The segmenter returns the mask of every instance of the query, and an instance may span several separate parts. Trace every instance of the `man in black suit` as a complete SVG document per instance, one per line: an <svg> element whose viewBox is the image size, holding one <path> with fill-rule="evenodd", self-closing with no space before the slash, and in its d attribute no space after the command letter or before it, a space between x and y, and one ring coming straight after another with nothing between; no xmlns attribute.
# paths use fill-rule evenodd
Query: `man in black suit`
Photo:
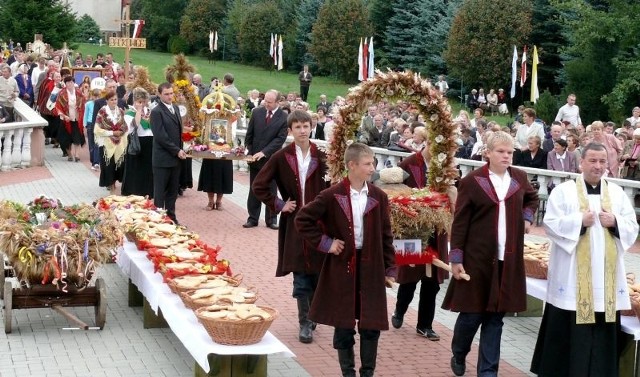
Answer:
<svg viewBox="0 0 640 377"><path fill-rule="evenodd" d="M181 119L178 107L172 103L174 95L173 87L170 83L166 82L159 86L160 103L151 111L150 118L151 127L153 134L152 163L154 187L154 205L159 208L163 208L167 211L167 215L177 224L175 205L178 194L179 187L180 165L179 160L188 158L186 154L182 149L182 142L181 138L182 128Z"/></svg>
<svg viewBox="0 0 640 377"><path fill-rule="evenodd" d="M330 113L331 111L331 103L327 102L327 97L325 94L321 94L320 97L320 101L317 105L316 108L316 113L318 110L318 108L323 107L325 108L325 115Z"/></svg>
<svg viewBox="0 0 640 377"><path fill-rule="evenodd" d="M249 154L253 156L253 161L249 163L250 181L250 186L252 187L254 179L270 157L277 151L281 149L287 137L287 115L278 106L277 100L280 94L275 90L270 90L265 94L264 101L264 106L256 108L252 112L245 139L245 143L248 150ZM247 207L249 215L247 222L242 226L249 229L258 225L262 204L258 198L256 198L252 190L250 190L247 201ZM278 229L276 218L276 214L272 213L267 207L265 210L265 219L267 227L274 229ZM275 196L277 188L275 182L271 182L271 191Z"/></svg>

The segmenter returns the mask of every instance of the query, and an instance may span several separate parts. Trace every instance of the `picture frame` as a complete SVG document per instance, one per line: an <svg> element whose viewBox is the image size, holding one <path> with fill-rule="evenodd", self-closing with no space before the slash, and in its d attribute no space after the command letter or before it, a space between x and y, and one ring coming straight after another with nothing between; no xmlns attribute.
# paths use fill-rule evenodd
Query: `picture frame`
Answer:
<svg viewBox="0 0 640 377"><path fill-rule="evenodd" d="M206 143L211 150L226 151L230 151L232 144L232 123L227 119L223 118L207 117L205 121L205 126L202 143Z"/></svg>
<svg viewBox="0 0 640 377"><path fill-rule="evenodd" d="M74 79L79 88L88 76L88 80L89 86L92 79L99 77L103 77L104 73L104 68L72 68L72 75Z"/></svg>

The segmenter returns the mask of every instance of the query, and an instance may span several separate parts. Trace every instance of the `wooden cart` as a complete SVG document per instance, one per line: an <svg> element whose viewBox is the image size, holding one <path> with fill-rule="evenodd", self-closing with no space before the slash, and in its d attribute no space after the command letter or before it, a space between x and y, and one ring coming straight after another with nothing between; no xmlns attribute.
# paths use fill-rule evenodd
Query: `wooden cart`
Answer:
<svg viewBox="0 0 640 377"><path fill-rule="evenodd" d="M96 280L95 285L79 289L70 286L67 292L63 292L52 285L34 285L29 288L13 288L11 281L6 281L4 273L0 273L0 287L2 287L2 297L4 301L4 325L5 333L12 333L12 310L17 309L46 308L48 307L61 314L80 329L86 330L91 329L103 329L106 321L106 288L104 280L100 277ZM90 326L64 308L69 307L85 307L92 305L95 309L95 327Z"/></svg>

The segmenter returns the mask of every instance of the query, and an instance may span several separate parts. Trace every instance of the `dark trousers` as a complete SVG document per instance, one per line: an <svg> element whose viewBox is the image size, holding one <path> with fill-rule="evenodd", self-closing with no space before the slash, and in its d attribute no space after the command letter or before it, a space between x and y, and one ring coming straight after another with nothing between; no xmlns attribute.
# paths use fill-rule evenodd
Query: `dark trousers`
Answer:
<svg viewBox="0 0 640 377"><path fill-rule="evenodd" d="M317 286L318 280L318 274L310 274L295 272L293 272L293 289L292 296L297 299L308 297L310 303Z"/></svg>
<svg viewBox="0 0 640 377"><path fill-rule="evenodd" d="M302 101L307 101L309 89L309 86L302 86L301 84L300 89L300 94Z"/></svg>
<svg viewBox="0 0 640 377"><path fill-rule="evenodd" d="M453 354L458 362L463 362L470 351L474 337L481 325L481 329L477 370L477 376L482 377L497 376L498 369L500 358L500 347L503 322L504 312L483 312L481 313L460 313L455 324L452 342L452 348Z"/></svg>
<svg viewBox="0 0 640 377"><path fill-rule="evenodd" d="M99 149L95 142L94 135L94 124L90 124L86 125L87 137L88 144L89 154L91 165L99 164L100 162Z"/></svg>
<svg viewBox="0 0 640 377"><path fill-rule="evenodd" d="M180 164L178 164L174 167L153 167L154 193L154 205L159 208L163 208L167 211L167 215L175 222L177 222L175 210L175 205L178 195L180 171Z"/></svg>
<svg viewBox="0 0 640 377"><path fill-rule="evenodd" d="M250 189L247 201L247 208L249 216L248 221L258 225L262 206L261 201L256 197L251 189ZM249 163L250 183L251 188L255 178L264 164L260 164L258 168ZM266 224L277 224L276 215L272 214L268 207L265 206L265 220ZM270 190L272 194L277 195L277 186L275 181L271 181Z"/></svg>
<svg viewBox="0 0 640 377"><path fill-rule="evenodd" d="M352 328L335 328L334 330L333 345L334 349L349 349L355 345L355 338L356 330ZM363 329L358 326L358 332L360 335L361 341L377 341L380 336L380 330L373 330Z"/></svg>
<svg viewBox="0 0 640 377"><path fill-rule="evenodd" d="M436 302L435 302L437 294L441 289L436 276L429 277L425 276L420 279L421 284L418 311L418 316L417 329L432 329L432 325L435 314ZM418 282L400 284L398 290L396 308L395 310L398 315L404 316L413 298Z"/></svg>

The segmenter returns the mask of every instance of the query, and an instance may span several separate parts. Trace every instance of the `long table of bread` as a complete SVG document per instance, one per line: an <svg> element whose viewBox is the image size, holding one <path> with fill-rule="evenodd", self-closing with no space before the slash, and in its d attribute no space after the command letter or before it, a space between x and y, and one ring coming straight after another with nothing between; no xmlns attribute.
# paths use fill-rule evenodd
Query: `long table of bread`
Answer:
<svg viewBox="0 0 640 377"><path fill-rule="evenodd" d="M179 296L172 293L160 274L154 272L154 266L147 258L145 252L139 250L134 243L125 240L121 251L118 256L117 263L125 275L127 275L145 297L153 310L157 313L160 308L168 325L201 367L206 371L210 370L208 359L208 354L227 355L257 355L280 354L289 357L295 357L291 350L268 331L264 337L259 343L243 346L228 346L215 343L207 333L195 315L193 310L186 308Z"/></svg>

